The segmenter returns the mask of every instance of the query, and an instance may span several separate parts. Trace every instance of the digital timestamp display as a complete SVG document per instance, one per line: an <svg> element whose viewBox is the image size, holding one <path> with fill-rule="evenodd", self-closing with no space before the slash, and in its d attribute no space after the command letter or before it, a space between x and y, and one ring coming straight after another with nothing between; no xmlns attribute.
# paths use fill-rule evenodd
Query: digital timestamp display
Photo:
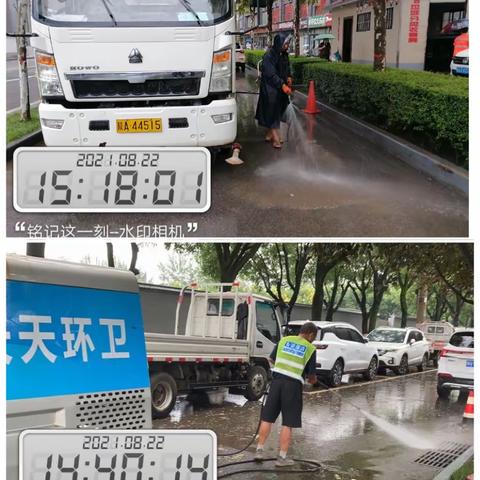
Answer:
<svg viewBox="0 0 480 480"><path fill-rule="evenodd" d="M26 430L20 436L20 459L19 480L216 480L216 437L213 431L199 430L116 430L112 431L98 430L55 430Z"/></svg>
<svg viewBox="0 0 480 480"><path fill-rule="evenodd" d="M39 148L18 148L14 158L14 206L17 211L25 212L206 212L210 207L211 189L211 159L209 150L199 147L119 148L61 148L57 147Z"/></svg>

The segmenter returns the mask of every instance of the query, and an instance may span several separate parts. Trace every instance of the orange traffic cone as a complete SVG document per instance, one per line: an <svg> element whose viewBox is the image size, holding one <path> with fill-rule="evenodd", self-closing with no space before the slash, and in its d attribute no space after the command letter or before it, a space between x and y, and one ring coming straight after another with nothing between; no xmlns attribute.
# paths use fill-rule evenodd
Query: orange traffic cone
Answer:
<svg viewBox="0 0 480 480"><path fill-rule="evenodd" d="M304 110L305 113L311 114L315 114L320 113L320 110L317 105L314 85L314 81L310 79L309 83L309 87L306 107Z"/></svg>
<svg viewBox="0 0 480 480"><path fill-rule="evenodd" d="M468 419L474 420L474 391L470 390L463 416L463 420Z"/></svg>

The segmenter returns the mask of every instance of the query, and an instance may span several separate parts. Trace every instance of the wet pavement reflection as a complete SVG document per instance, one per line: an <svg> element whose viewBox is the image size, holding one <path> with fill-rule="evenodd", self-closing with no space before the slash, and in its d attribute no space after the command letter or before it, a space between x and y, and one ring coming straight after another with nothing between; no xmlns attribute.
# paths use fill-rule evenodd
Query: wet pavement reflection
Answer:
<svg viewBox="0 0 480 480"><path fill-rule="evenodd" d="M381 377L375 382L362 382L357 377L343 378L348 382L333 391L323 390L306 390L304 394L303 428L294 432L291 454L297 458L311 459L321 462L324 467L319 473L299 474L289 477L304 479L311 478L340 480L401 479L432 479L439 471L413 462L428 449L438 449L442 442L449 441L467 445L473 444L473 424L461 422L466 398L453 392L449 401L438 401L436 391L436 370L399 377L393 376ZM218 437L219 452L227 452L241 448L248 443L256 429L261 406L260 402L247 402L242 406L224 402L217 405L210 405L206 393L200 393L179 401L175 410L168 419L155 421L155 428L206 428L214 430ZM280 424L278 420L266 447L266 455L276 456ZM233 476L233 478L263 479L288 478L287 474L269 473L251 473ZM246 452L230 457L220 457L219 464L253 458L254 447L250 447ZM239 400L243 403L241 396L235 397Z"/></svg>
<svg viewBox="0 0 480 480"><path fill-rule="evenodd" d="M20 214L12 208L12 162L7 163L7 232L9 236L25 235L15 231L15 223L22 222L43 225L73 225L85 233L77 232L78 236L91 236L95 226L108 223L111 233L129 225L135 234L138 225L183 225L183 234L198 237L388 237L459 237L468 235L468 199L454 190L437 183L386 152L360 135L349 130L325 111L316 116L306 115L299 109L303 101L298 95L293 102L299 106L289 107L290 128L283 127L284 147L280 152L264 141L264 131L256 125L254 118L257 99L256 95L238 94L238 141L243 145L240 155L245 164L234 167L225 163L226 154L220 157L212 171L212 207L208 212L201 214L144 214L140 213L104 214L83 213L73 214ZM254 77L238 73L237 88L241 91L257 91ZM199 225L194 232L188 232L187 222L195 222Z"/></svg>

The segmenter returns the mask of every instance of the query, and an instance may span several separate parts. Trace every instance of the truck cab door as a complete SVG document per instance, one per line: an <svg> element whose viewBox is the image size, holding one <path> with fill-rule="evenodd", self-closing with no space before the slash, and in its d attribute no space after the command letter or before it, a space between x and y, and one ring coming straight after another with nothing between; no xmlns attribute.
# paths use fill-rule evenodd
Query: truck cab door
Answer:
<svg viewBox="0 0 480 480"><path fill-rule="evenodd" d="M281 337L280 328L274 305L268 301L256 300L254 306L254 322L255 328L252 337L252 350L254 356L269 357L275 345L277 344Z"/></svg>

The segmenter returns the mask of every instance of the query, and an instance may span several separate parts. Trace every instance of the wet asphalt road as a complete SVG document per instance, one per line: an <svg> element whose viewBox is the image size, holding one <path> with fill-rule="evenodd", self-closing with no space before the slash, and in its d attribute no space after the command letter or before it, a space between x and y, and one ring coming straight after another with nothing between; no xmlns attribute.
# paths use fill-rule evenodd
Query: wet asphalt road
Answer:
<svg viewBox="0 0 480 480"><path fill-rule="evenodd" d="M382 479L411 480L433 479L440 470L413 462L430 448L443 448L446 442L453 442L464 445L473 445L473 424L461 422L465 404L465 398L456 398L454 392L449 401L438 401L436 391L436 370L423 373L414 373L404 377L379 377L379 381L367 383L350 383L337 389L335 394L329 391L307 391L304 395L303 428L295 431L291 452L292 456L319 461L325 466L319 473L292 475L269 473L253 473L236 475L231 478L257 479L296 478L304 480L312 478L330 480L377 480ZM183 402L182 408L170 419L154 421L155 428L203 428L214 430L218 437L219 453L241 448L247 444L256 428L260 409L260 402L249 402L242 406L225 403L219 406L208 406ZM392 436L363 415L358 408L387 422L404 434L401 441ZM265 447L267 456L276 457L280 424L278 420ZM253 458L254 448L250 447L246 452L232 457L220 458L219 463L247 460ZM412 448L412 438L427 448ZM218 470L224 473L241 467L229 467L229 470Z"/></svg>
<svg viewBox="0 0 480 480"><path fill-rule="evenodd" d="M94 225L109 225L111 231L119 231L122 226L155 225L180 225L184 236L207 237L395 237L459 237L468 235L468 200L452 189L438 184L334 121L326 111L316 117L306 116L297 109L296 122L288 135L284 127L284 137L288 140L281 151L275 150L263 140L263 131L255 126L254 115L257 96L241 94L239 98L239 140L243 147L241 156L245 161L243 166L232 167L220 160L214 168L212 183L212 208L204 214L20 214L12 208L12 166L10 161L7 167L7 235L12 236L28 236L29 225L73 225L76 229L75 236L91 236ZM253 76L237 78L238 91L256 90ZM23 231L14 231L17 222L27 222ZM188 232L188 222L197 222L197 227ZM134 227L133 236L142 237ZM298 96L295 101L301 104L304 100Z"/></svg>

